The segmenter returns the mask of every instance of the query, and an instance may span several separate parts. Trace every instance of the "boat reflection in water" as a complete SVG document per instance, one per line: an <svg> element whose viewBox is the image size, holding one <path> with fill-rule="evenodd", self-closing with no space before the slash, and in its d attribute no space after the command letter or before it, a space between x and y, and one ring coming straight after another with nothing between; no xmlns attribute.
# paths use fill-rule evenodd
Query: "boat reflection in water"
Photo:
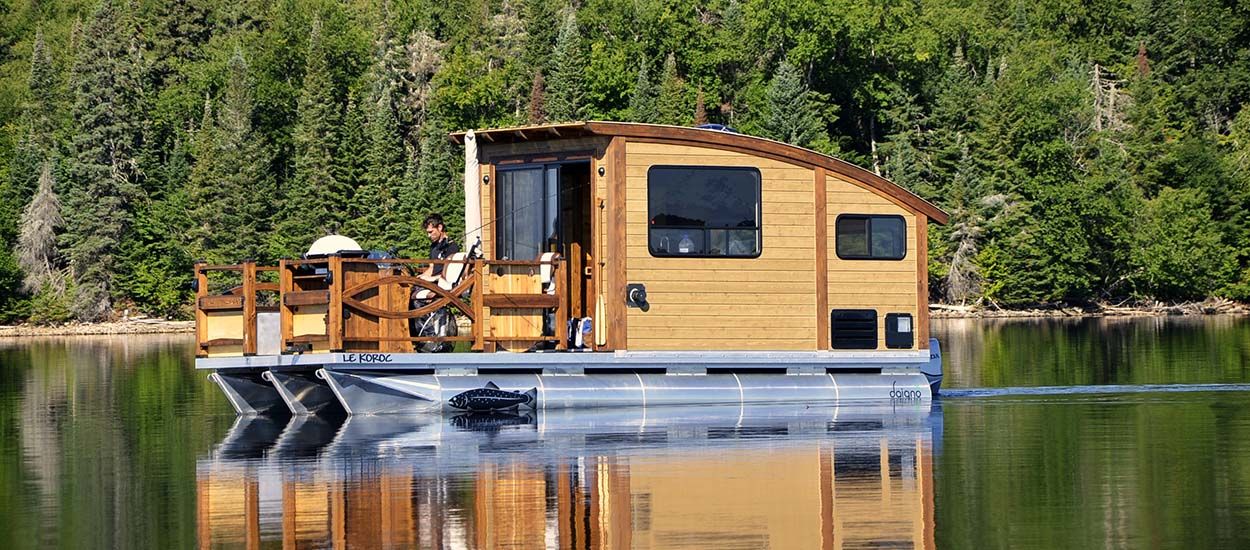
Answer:
<svg viewBox="0 0 1250 550"><path fill-rule="evenodd" d="M593 410L412 417L290 418L240 417L211 455L199 461L197 473L199 543L204 547L222 544L357 547L548 548L700 547L735 548L834 548L860 546L934 548L932 444L941 413L883 407L745 407L734 406Z"/></svg>

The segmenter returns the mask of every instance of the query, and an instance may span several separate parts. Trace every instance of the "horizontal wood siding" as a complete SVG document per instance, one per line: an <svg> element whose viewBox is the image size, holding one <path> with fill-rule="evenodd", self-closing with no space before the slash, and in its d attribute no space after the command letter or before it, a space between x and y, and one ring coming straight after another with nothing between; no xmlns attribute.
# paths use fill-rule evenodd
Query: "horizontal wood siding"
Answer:
<svg viewBox="0 0 1250 550"><path fill-rule="evenodd" d="M917 246L917 216L884 197L857 185L836 174L828 174L827 181L828 304L830 309L876 309L878 320L878 349L885 349L885 318L887 313L910 313L913 317L913 330L920 322L917 313L918 293ZM836 255L836 218L842 214L878 214L901 215L907 222L907 255L900 261L842 260ZM918 341L919 333L912 340Z"/></svg>
<svg viewBox="0 0 1250 550"><path fill-rule="evenodd" d="M651 305L648 311L627 309L628 350L816 350L816 267L813 170L774 160L709 148L630 141L626 149L626 249L629 283L645 283ZM752 166L761 170L763 251L759 259L681 258L654 258L648 251L647 170L654 165Z"/></svg>

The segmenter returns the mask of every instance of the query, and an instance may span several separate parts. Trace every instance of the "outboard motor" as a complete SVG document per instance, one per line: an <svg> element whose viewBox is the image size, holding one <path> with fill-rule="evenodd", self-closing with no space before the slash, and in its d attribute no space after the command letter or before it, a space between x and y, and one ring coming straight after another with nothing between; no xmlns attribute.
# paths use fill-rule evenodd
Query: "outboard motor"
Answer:
<svg viewBox="0 0 1250 550"><path fill-rule="evenodd" d="M935 338L930 338L929 343L929 361L921 368L921 372L925 375L930 385L932 395L936 397L939 393L943 376L942 363L942 357L939 340Z"/></svg>

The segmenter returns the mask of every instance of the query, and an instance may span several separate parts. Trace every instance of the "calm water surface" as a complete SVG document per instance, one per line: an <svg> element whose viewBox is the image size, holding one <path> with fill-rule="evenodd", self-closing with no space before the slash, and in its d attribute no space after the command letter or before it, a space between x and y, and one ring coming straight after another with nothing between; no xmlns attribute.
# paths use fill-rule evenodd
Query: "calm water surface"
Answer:
<svg viewBox="0 0 1250 550"><path fill-rule="evenodd" d="M182 336L0 340L0 547L301 547L600 548L649 547L770 548L934 547L957 548L1250 547L1250 385L1250 320L1217 318L1056 321L936 321L933 331L943 342L950 396L931 410L887 407L702 407L474 417L236 419L221 393L193 368L192 339Z"/></svg>

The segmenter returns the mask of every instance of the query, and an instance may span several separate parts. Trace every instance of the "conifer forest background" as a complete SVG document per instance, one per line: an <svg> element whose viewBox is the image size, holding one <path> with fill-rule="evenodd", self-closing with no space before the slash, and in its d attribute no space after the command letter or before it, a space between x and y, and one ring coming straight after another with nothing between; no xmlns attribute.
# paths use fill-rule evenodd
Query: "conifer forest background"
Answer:
<svg viewBox="0 0 1250 550"><path fill-rule="evenodd" d="M930 283L935 301L1017 304L1121 299L1250 298L1250 2L1243 0L289 0L0 0L0 321L100 320L121 310L185 317L192 261L229 262L295 257L317 237L336 230L372 247L421 257L428 246L419 223L432 210L447 215L454 237L462 234L461 152L445 135L453 130L575 120L621 120L689 125L709 122L823 151L879 173L948 210L952 221L930 232Z"/></svg>

